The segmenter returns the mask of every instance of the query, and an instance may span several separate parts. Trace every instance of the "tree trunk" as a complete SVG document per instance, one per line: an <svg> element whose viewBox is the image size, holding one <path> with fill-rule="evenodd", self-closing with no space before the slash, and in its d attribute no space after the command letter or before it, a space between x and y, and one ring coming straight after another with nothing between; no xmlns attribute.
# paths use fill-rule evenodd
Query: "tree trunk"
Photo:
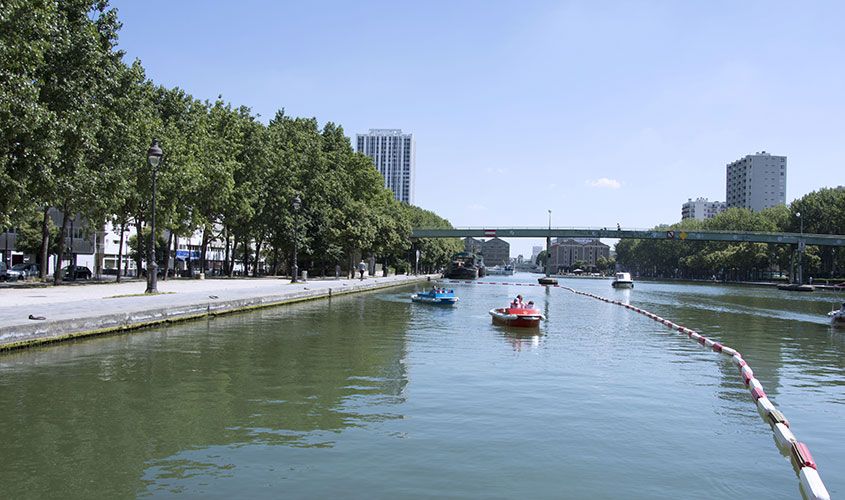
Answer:
<svg viewBox="0 0 845 500"><path fill-rule="evenodd" d="M93 231L94 245L94 263L93 275L98 281L101 280L102 274L102 246L99 240L99 235L102 230L95 227ZM105 225L105 222L98 227L104 229Z"/></svg>
<svg viewBox="0 0 845 500"><path fill-rule="evenodd" d="M224 226L225 251L224 260L224 264L223 273L226 275L231 276L230 269L230 262L229 264L230 256L230 238L228 226Z"/></svg>
<svg viewBox="0 0 845 500"><path fill-rule="evenodd" d="M209 241L209 232L207 224L203 230L202 240L201 255L201 271L199 272L205 273L207 264L207 249Z"/></svg>
<svg viewBox="0 0 845 500"><path fill-rule="evenodd" d="M162 280L166 282L169 273L170 265L171 248L171 244L173 237L173 233L172 229L169 233L167 244L165 245L164 260L164 270Z"/></svg>
<svg viewBox="0 0 845 500"><path fill-rule="evenodd" d="M249 237L245 235L243 243L243 276L249 276L249 267L250 257L248 241L249 241Z"/></svg>
<svg viewBox="0 0 845 500"><path fill-rule="evenodd" d="M136 243L137 249L135 258L136 264L136 277L140 277L142 269L142 264L145 253L145 247L146 247L142 233L142 229L143 221L140 219L136 219Z"/></svg>
<svg viewBox="0 0 845 500"><path fill-rule="evenodd" d="M177 233L173 232L173 244L174 268L174 272L176 268L176 261L178 253L178 242L179 238ZM174 274L175 276L175 271Z"/></svg>
<svg viewBox="0 0 845 500"><path fill-rule="evenodd" d="M278 249L274 244L273 249L273 258L272 275L275 276L278 274Z"/></svg>
<svg viewBox="0 0 845 500"><path fill-rule="evenodd" d="M126 265L123 264L123 249L124 235L126 223L125 221L120 224L120 228L119 247L118 254L117 273L116 282L119 283L121 282L121 268L124 267L123 271L125 274L126 270L125 267L128 266L128 261Z"/></svg>
<svg viewBox="0 0 845 500"><path fill-rule="evenodd" d="M232 248L231 259L229 266L229 277L232 278L234 271L234 267L236 260L237 249L238 243L238 234L235 232L233 244Z"/></svg>
<svg viewBox="0 0 845 500"><path fill-rule="evenodd" d="M49 227L49 207L46 207L43 212L42 229L42 240L39 252L40 257L39 268L39 277L43 279L47 276L49 264L48 260L49 258L49 242L50 238Z"/></svg>
<svg viewBox="0 0 845 500"><path fill-rule="evenodd" d="M54 285L60 285L62 282L61 269L62 271L62 259L65 246L65 239L64 237L68 222L69 219L67 211L67 206L65 205L62 211L62 222L58 244L58 260L56 268L54 271Z"/></svg>
<svg viewBox="0 0 845 500"><path fill-rule="evenodd" d="M258 277L259 265L259 261L260 251L262 244L262 240L260 237L256 239L256 244L255 257L253 261L254 265L253 266L253 277Z"/></svg>

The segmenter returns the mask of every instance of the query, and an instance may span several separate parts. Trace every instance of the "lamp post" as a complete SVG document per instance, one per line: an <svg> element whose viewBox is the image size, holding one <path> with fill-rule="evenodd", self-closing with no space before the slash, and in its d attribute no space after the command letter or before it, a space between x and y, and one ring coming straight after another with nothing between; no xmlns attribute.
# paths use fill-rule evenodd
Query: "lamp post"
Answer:
<svg viewBox="0 0 845 500"><path fill-rule="evenodd" d="M799 253L798 258L798 285L803 284L803 257L804 249L805 245L803 237L803 218L800 212L796 212L796 216L799 218L800 232L800 238L798 244L798 249Z"/></svg>
<svg viewBox="0 0 845 500"><path fill-rule="evenodd" d="M557 285L558 281L554 278L550 277L550 260L551 224L551 216L552 212L549 208L548 212L549 216L548 231L546 241L546 249L545 272L545 276L538 280L539 284L544 285Z"/></svg>
<svg viewBox="0 0 845 500"><path fill-rule="evenodd" d="M150 240L147 261L147 288L145 292L151 294L158 293L157 288L157 265L155 261L155 243L156 231L155 227L156 207L156 176L158 167L162 164L163 152L157 139L154 138L147 153L147 164L151 167L152 179L151 225Z"/></svg>
<svg viewBox="0 0 845 500"><path fill-rule="evenodd" d="M298 256L298 237L297 233L298 227L299 211L301 207L301 199L297 194L292 201L292 206L294 213L293 238L293 255L292 278L291 283L298 283L298 264L297 260Z"/></svg>
<svg viewBox="0 0 845 500"><path fill-rule="evenodd" d="M548 212L549 218L548 228L548 232L546 240L546 253L545 272L545 276L548 277L550 276L550 250L551 228L551 216L552 212L549 208Z"/></svg>

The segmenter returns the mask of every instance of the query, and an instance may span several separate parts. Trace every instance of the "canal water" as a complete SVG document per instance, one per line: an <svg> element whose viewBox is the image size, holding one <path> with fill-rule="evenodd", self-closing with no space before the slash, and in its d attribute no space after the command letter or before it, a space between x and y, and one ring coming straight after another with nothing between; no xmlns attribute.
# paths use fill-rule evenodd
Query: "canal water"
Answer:
<svg viewBox="0 0 845 500"><path fill-rule="evenodd" d="M563 290L516 285L536 282L532 275L494 278L509 285L451 284L462 300L449 310L408 301L412 287L300 304L162 328L0 354L0 498L130 498L134 497L249 498L800 498L799 482L787 458L781 455L733 365L727 359L632 311ZM832 497L845 493L845 332L831 330L823 316L842 294L794 294L766 288L638 282L634 290L613 290L607 280L572 279L561 284L636 304L742 351L773 402L786 414L797 437L809 445ZM493 326L487 311L519 293L535 301L548 317L536 332Z"/></svg>

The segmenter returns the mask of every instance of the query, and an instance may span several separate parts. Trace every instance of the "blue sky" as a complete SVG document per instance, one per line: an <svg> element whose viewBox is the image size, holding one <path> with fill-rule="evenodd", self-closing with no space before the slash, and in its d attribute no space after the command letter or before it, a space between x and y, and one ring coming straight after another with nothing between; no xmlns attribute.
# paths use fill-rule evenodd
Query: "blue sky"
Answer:
<svg viewBox="0 0 845 500"><path fill-rule="evenodd" d="M725 200L725 163L761 150L788 157L787 201L824 186L843 184L845 57L845 2L708 1L704 2L542 2L439 1L417 2L150 1L112 0L123 23L119 43L129 59L139 58L154 82L183 88L201 100L222 97L236 105L247 105L266 120L282 107L288 114L341 123L349 137L372 128L399 128L415 134L417 149L416 204L446 217L456 226L545 226L551 208L554 225L646 227L678 221L682 202L699 196ZM527 253L540 240L511 240L512 254Z"/></svg>

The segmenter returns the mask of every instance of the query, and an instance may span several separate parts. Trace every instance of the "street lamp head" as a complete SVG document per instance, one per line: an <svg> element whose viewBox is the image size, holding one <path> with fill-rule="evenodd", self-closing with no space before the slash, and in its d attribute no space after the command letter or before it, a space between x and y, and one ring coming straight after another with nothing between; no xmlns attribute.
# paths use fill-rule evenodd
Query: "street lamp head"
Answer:
<svg viewBox="0 0 845 500"><path fill-rule="evenodd" d="M161 162L163 156L163 152L159 145L158 139L153 139L150 148L148 149L147 156L148 164L154 169L158 167Z"/></svg>
<svg viewBox="0 0 845 500"><path fill-rule="evenodd" d="M294 210L298 212L301 207L301 200L299 196L297 194L292 201L292 206Z"/></svg>
<svg viewBox="0 0 845 500"><path fill-rule="evenodd" d="M796 212L796 216L800 218L801 217L801 213L800 212Z"/></svg>

